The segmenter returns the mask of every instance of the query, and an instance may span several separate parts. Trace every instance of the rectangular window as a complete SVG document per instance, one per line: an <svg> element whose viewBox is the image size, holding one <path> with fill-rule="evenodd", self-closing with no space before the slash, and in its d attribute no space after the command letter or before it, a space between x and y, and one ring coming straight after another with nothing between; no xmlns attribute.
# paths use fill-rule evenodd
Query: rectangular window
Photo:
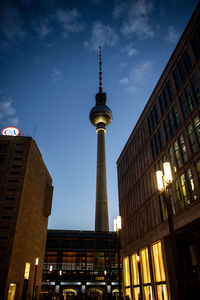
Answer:
<svg viewBox="0 0 200 300"><path fill-rule="evenodd" d="M185 176L183 173L180 177L181 189L183 197L184 203L187 207L188 204L190 204L190 200L188 198L186 188L186 181Z"/></svg>
<svg viewBox="0 0 200 300"><path fill-rule="evenodd" d="M8 146L8 144L4 144L0 143L0 151L3 152L7 150Z"/></svg>
<svg viewBox="0 0 200 300"><path fill-rule="evenodd" d="M148 119L149 132L150 134L153 130L152 122L151 118L151 114L150 116L149 114Z"/></svg>
<svg viewBox="0 0 200 300"><path fill-rule="evenodd" d="M16 288L16 284L12 283L9 284L8 296L7 300L14 300L15 298Z"/></svg>
<svg viewBox="0 0 200 300"><path fill-rule="evenodd" d="M182 210L185 206L182 198L181 191L180 187L179 180L176 180L175 183L175 187L177 199L179 210Z"/></svg>
<svg viewBox="0 0 200 300"><path fill-rule="evenodd" d="M183 166L181 155L180 147L179 146L178 141L177 139L174 143L174 149L176 158L179 168Z"/></svg>
<svg viewBox="0 0 200 300"><path fill-rule="evenodd" d="M195 55L198 60L200 57L200 41L199 41L197 36L195 33L191 40L192 47Z"/></svg>
<svg viewBox="0 0 200 300"><path fill-rule="evenodd" d="M168 108L169 106L169 100L166 86L163 90L164 99L165 103L165 107Z"/></svg>
<svg viewBox="0 0 200 300"><path fill-rule="evenodd" d="M174 97L173 92L172 86L170 80L167 82L167 87L170 100L170 103L172 101Z"/></svg>
<svg viewBox="0 0 200 300"><path fill-rule="evenodd" d="M154 110L157 124L159 121L159 114L157 104L155 104L154 106Z"/></svg>
<svg viewBox="0 0 200 300"><path fill-rule="evenodd" d="M190 168L186 171L188 186L191 198L191 200L192 202L196 200L197 198L196 194L195 196L195 191L194 182Z"/></svg>
<svg viewBox="0 0 200 300"><path fill-rule="evenodd" d="M173 215L175 215L175 209L173 196L172 189L170 188L168 188L169 197L172 210Z"/></svg>
<svg viewBox="0 0 200 300"><path fill-rule="evenodd" d="M171 133L172 137L175 133L175 126L173 116L171 110L168 115L168 119Z"/></svg>
<svg viewBox="0 0 200 300"><path fill-rule="evenodd" d="M200 180L200 161L199 159L196 163L196 168L199 180Z"/></svg>
<svg viewBox="0 0 200 300"><path fill-rule="evenodd" d="M19 157L14 157L13 160L17 161L21 161L23 159Z"/></svg>
<svg viewBox="0 0 200 300"><path fill-rule="evenodd" d="M155 159L157 154L156 150L155 141L153 137L151 140L152 153L153 159Z"/></svg>
<svg viewBox="0 0 200 300"><path fill-rule="evenodd" d="M194 130L193 129L192 123L191 122L187 128L189 138L191 146L193 153L196 153L198 151L198 147L196 139Z"/></svg>
<svg viewBox="0 0 200 300"><path fill-rule="evenodd" d="M158 155L160 152L160 144L158 134L158 132L156 132L154 136L156 147Z"/></svg>
<svg viewBox="0 0 200 300"><path fill-rule="evenodd" d="M156 122L154 110L152 108L151 115L152 123L154 129L156 126Z"/></svg>
<svg viewBox="0 0 200 300"><path fill-rule="evenodd" d="M195 105L191 91L190 87L188 85L186 88L186 92L188 104L190 111L194 111L192 110L194 109Z"/></svg>
<svg viewBox="0 0 200 300"><path fill-rule="evenodd" d="M162 132L161 128L159 126L158 131L158 132L160 143L161 149L165 148L164 147L164 144Z"/></svg>
<svg viewBox="0 0 200 300"><path fill-rule="evenodd" d="M174 119L175 123L176 130L177 129L180 127L180 122L178 112L175 104L172 109Z"/></svg>
<svg viewBox="0 0 200 300"><path fill-rule="evenodd" d="M169 128L168 121L166 118L163 123L166 137L167 141L169 141L171 137L170 134Z"/></svg>
<svg viewBox="0 0 200 300"><path fill-rule="evenodd" d="M28 262L26 262L24 275L24 279L28 279L27 280L29 279L30 269L30 263Z"/></svg>
<svg viewBox="0 0 200 300"><path fill-rule="evenodd" d="M200 143L200 121L199 116L196 116L193 121L196 134L196 135L198 139L199 145Z"/></svg>
<svg viewBox="0 0 200 300"><path fill-rule="evenodd" d="M153 266L154 272L154 278L155 282L161 282L166 281L165 271L164 267L162 251L161 242L156 242L152 247Z"/></svg>
<svg viewBox="0 0 200 300"><path fill-rule="evenodd" d="M183 93L182 93L179 99L180 99L181 108L183 113L184 118L186 119L188 117L189 113L189 111L188 106Z"/></svg>
<svg viewBox="0 0 200 300"><path fill-rule="evenodd" d="M169 153L172 166L175 173L177 172L176 160L173 147L171 146L169 149Z"/></svg>
<svg viewBox="0 0 200 300"><path fill-rule="evenodd" d="M141 268L143 281L144 284L151 284L150 268L149 265L148 248L146 248L140 251L141 264Z"/></svg>
<svg viewBox="0 0 200 300"><path fill-rule="evenodd" d="M199 102L200 100L200 89L196 79L194 75L191 80L191 83L193 91L196 101L197 102Z"/></svg>
<svg viewBox="0 0 200 300"><path fill-rule="evenodd" d="M186 69L187 73L189 73L190 72L192 68L192 64L189 56L187 50L185 50L185 52L183 54L183 59Z"/></svg>
<svg viewBox="0 0 200 300"><path fill-rule="evenodd" d="M160 208L161 214L161 220L163 221L167 219L167 212L165 203L163 197L164 196L160 194L159 197Z"/></svg>
<svg viewBox="0 0 200 300"><path fill-rule="evenodd" d="M164 115L166 110L165 107L164 100L162 95L160 95L159 100L160 108L162 116L163 115Z"/></svg>
<svg viewBox="0 0 200 300"><path fill-rule="evenodd" d="M3 165L4 161L4 157L0 157L0 165Z"/></svg>
<svg viewBox="0 0 200 300"><path fill-rule="evenodd" d="M186 78L186 74L184 69L183 60L181 59L178 63L178 67L180 74L180 75L182 82L185 82Z"/></svg>
<svg viewBox="0 0 200 300"><path fill-rule="evenodd" d="M173 72L173 76L176 88L178 91L181 87L181 84L179 76L177 69L176 68Z"/></svg>
<svg viewBox="0 0 200 300"><path fill-rule="evenodd" d="M184 162L187 162L188 159L187 152L184 139L183 135L180 135L179 139L180 147L182 154L182 155Z"/></svg>
<svg viewBox="0 0 200 300"><path fill-rule="evenodd" d="M132 255L131 256L131 263L132 283L135 287L136 286L140 284L139 279L139 271L138 266L137 253L136 253Z"/></svg>
<svg viewBox="0 0 200 300"><path fill-rule="evenodd" d="M129 261L129 257L125 257L124 259L123 257L123 272L124 286L126 287L130 286L130 276Z"/></svg>

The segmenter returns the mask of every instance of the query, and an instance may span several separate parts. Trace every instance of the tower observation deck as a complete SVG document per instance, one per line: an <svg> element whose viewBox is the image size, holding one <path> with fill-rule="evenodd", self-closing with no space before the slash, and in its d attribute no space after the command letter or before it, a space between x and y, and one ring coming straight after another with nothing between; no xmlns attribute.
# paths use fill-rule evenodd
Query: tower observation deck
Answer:
<svg viewBox="0 0 200 300"><path fill-rule="evenodd" d="M89 117L92 124L96 127L97 137L97 162L96 185L96 200L95 223L95 231L109 231L108 209L107 192L106 166L105 143L105 139L106 127L111 123L112 119L112 112L106 104L106 94L103 90L102 85L102 68L101 51L101 47L99 47L99 90L96 96L96 105L91 109Z"/></svg>

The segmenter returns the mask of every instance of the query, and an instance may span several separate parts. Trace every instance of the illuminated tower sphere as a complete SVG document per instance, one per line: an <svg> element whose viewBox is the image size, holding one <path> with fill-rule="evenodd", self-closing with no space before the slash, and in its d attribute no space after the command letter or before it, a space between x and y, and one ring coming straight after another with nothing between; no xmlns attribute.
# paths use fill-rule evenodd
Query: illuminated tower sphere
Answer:
<svg viewBox="0 0 200 300"><path fill-rule="evenodd" d="M101 47L99 47L99 91L96 95L96 105L91 109L89 117L92 124L96 127L97 137L97 162L96 185L96 201L95 224L95 231L109 231L108 209L107 196L107 190L106 169L105 146L105 139L106 127L111 123L112 119L112 112L108 106L106 106L106 93L103 92L102 85L102 70L101 51Z"/></svg>

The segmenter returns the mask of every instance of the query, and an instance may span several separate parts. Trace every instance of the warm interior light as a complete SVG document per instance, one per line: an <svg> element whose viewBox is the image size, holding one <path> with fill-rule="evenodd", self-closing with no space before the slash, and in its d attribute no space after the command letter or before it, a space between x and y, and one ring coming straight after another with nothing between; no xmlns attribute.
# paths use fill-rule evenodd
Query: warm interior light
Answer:
<svg viewBox="0 0 200 300"><path fill-rule="evenodd" d="M169 162L164 162L163 165L164 173L165 183L168 184L172 182L172 176L171 167Z"/></svg>
<svg viewBox="0 0 200 300"><path fill-rule="evenodd" d="M30 263L28 262L26 262L25 268L24 279L28 279L27 280L29 279L30 269Z"/></svg>
<svg viewBox="0 0 200 300"><path fill-rule="evenodd" d="M137 255L137 261L140 262L140 257L141 256Z"/></svg>
<svg viewBox="0 0 200 300"><path fill-rule="evenodd" d="M38 265L39 261L39 258L36 258L35 263L35 265Z"/></svg>
<svg viewBox="0 0 200 300"><path fill-rule="evenodd" d="M60 277L62 274L62 270L60 270L59 273Z"/></svg>
<svg viewBox="0 0 200 300"><path fill-rule="evenodd" d="M50 273L52 271L53 267L54 266L50 265Z"/></svg>
<svg viewBox="0 0 200 300"><path fill-rule="evenodd" d="M161 171L156 171L157 183L158 190L161 191L164 189L163 176L163 172Z"/></svg>
<svg viewBox="0 0 200 300"><path fill-rule="evenodd" d="M116 220L115 218L114 221L114 230L115 232L120 230L121 228L121 216L117 216Z"/></svg>
<svg viewBox="0 0 200 300"><path fill-rule="evenodd" d="M104 274L105 277L107 275L107 271L105 269Z"/></svg>

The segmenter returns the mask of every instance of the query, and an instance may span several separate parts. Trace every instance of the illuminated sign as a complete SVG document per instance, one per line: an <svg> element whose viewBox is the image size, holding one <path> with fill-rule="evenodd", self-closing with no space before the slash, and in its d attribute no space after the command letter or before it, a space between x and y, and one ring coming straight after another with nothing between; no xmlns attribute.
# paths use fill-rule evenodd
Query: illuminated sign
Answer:
<svg viewBox="0 0 200 300"><path fill-rule="evenodd" d="M18 128L14 127L7 127L5 128L1 131L2 136L3 135L16 136L18 136L20 134L20 130Z"/></svg>

